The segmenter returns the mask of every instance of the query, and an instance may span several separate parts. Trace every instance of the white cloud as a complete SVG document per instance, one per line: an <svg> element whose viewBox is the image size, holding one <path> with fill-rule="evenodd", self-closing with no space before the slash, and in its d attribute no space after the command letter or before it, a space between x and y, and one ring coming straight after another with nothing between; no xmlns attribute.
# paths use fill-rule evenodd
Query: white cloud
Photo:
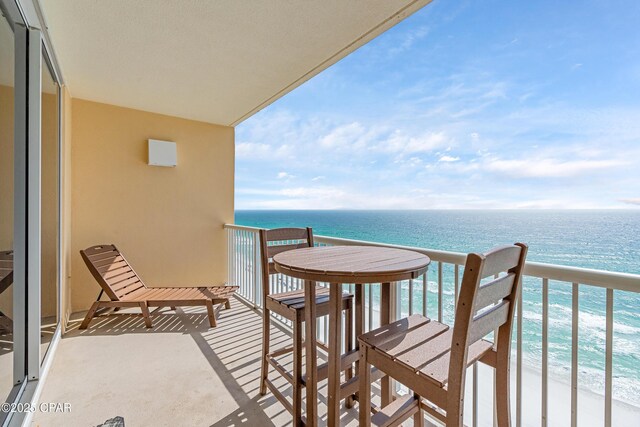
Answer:
<svg viewBox="0 0 640 427"><path fill-rule="evenodd" d="M294 151L292 147L286 144L278 145L272 145L264 143L242 142L236 144L235 150L236 156L239 160L255 160L262 159L266 157L279 158L289 157Z"/></svg>
<svg viewBox="0 0 640 427"><path fill-rule="evenodd" d="M359 122L354 122L349 124L336 127L329 133L319 140L320 145L327 148L333 148L348 147L352 145L362 137L366 132L364 127Z"/></svg>
<svg viewBox="0 0 640 427"><path fill-rule="evenodd" d="M485 75L475 78L470 73L447 80L428 79L417 82L415 92L406 91L386 107L360 113L350 104L336 110L304 110L286 113L266 109L238 127L237 162L237 205L239 209L258 208L306 209L351 208L490 208L497 206L504 208L622 207L640 204L626 189L637 186L640 168L640 125L638 108L581 108L566 102L542 98L542 89L533 85L524 87L508 82L502 85L498 76ZM275 178L284 168L290 176L304 177L311 189L293 188L277 189L282 186L294 187L286 177ZM537 103L519 103L519 96L533 93ZM415 189L436 188L442 195L423 195ZM242 188L265 188L261 193L246 193ZM336 187L315 188L329 183Z"/></svg>
<svg viewBox="0 0 640 427"><path fill-rule="evenodd" d="M237 143L235 148L236 158L251 158L257 156L263 156L270 152L271 148L269 144L258 143L245 142L241 143Z"/></svg>
<svg viewBox="0 0 640 427"><path fill-rule="evenodd" d="M460 160L460 158L447 155L444 155L440 157L439 162L455 162Z"/></svg>
<svg viewBox="0 0 640 427"><path fill-rule="evenodd" d="M519 178L562 178L575 176L594 171L609 169L624 164L624 162L617 160L560 160L548 158L538 159L533 158L529 159L517 159L507 160L495 158L486 161L484 166L487 170Z"/></svg>
<svg viewBox="0 0 640 427"><path fill-rule="evenodd" d="M429 132L415 137L397 129L389 138L379 144L380 151L409 154L418 153L427 153L439 148L446 146L451 142L445 135L444 132Z"/></svg>
<svg viewBox="0 0 640 427"><path fill-rule="evenodd" d="M288 173L289 172L282 171L277 174L277 178L280 179L285 179L287 180L295 178L295 176Z"/></svg>
<svg viewBox="0 0 640 427"><path fill-rule="evenodd" d="M560 199L539 199L520 202L512 203L512 208L519 209L568 209L566 208L575 209L593 209L598 207L595 203L575 200L570 200L566 198Z"/></svg>
<svg viewBox="0 0 640 427"><path fill-rule="evenodd" d="M294 187L275 190L251 189L240 189L236 192L243 195L261 196L260 200L245 200L239 203L238 208L243 209L337 209L346 207L345 200L350 200L345 191L339 188L327 186L317 186L313 187Z"/></svg>
<svg viewBox="0 0 640 427"><path fill-rule="evenodd" d="M426 37L429 33L429 29L425 26L421 26L412 31L407 32L404 35L404 37L397 45L390 49L389 54L397 54L405 51L409 49L413 46L415 42L420 40Z"/></svg>
<svg viewBox="0 0 640 427"><path fill-rule="evenodd" d="M334 187L297 187L295 188L286 188L279 191L279 194L289 197L338 197L344 195L344 191Z"/></svg>

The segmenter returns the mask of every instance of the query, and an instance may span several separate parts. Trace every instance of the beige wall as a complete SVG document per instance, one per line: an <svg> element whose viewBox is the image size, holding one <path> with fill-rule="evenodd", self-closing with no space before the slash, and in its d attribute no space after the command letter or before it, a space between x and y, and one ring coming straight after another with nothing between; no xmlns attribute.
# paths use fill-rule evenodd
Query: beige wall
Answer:
<svg viewBox="0 0 640 427"><path fill-rule="evenodd" d="M100 289L84 265L78 251L94 244L115 243L149 286L185 286L223 283L226 276L226 249L223 223L233 221L234 209L234 128L226 127L81 100L72 99L71 200L71 307L72 311L87 310ZM178 166L173 168L147 166L147 142L150 138L177 142Z"/></svg>
<svg viewBox="0 0 640 427"><path fill-rule="evenodd" d="M58 95L54 93L42 93L41 135L41 182L41 225L42 229L41 234L41 316L49 321L56 318L58 305L58 259L59 203L58 179L59 169L59 151L58 138L59 132Z"/></svg>
<svg viewBox="0 0 640 427"><path fill-rule="evenodd" d="M62 247L60 260L62 272L61 295L61 311L63 332L70 314L71 314L71 296L70 287L71 265L71 190L72 192L71 179L72 119L72 101L69 92L66 87L62 87L61 91L62 101L62 119L61 174L62 190L61 194L62 214L61 222L62 226L61 245Z"/></svg>

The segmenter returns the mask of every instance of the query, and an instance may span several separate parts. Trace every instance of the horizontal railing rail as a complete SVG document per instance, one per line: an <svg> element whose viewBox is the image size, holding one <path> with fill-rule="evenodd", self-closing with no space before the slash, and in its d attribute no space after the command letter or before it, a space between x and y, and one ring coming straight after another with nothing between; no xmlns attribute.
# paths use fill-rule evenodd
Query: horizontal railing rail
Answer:
<svg viewBox="0 0 640 427"><path fill-rule="evenodd" d="M515 374L512 378L515 426L521 427L523 418L531 422L532 411L542 426L558 423L556 419L550 424L549 379L550 355L550 318L550 309L557 309L549 298L550 292L564 292L568 300L566 306L571 313L560 321L570 323L570 361L566 362L570 375L568 391L570 398L566 415L567 421L559 424L578 426L579 374L579 355L585 340L580 340L579 332L580 314L580 296L584 289L604 292L604 364L602 426L611 427L613 418L614 292L640 293L640 275L533 262L527 262L524 270L523 289L519 299L514 336L513 362ZM451 324L467 254L445 251L317 235L313 237L318 246L347 245L377 246L413 250L429 256L432 262L428 273L417 279L400 283L392 293L393 312L400 317L420 312L425 315ZM240 295L257 308L262 305L258 228L226 224L228 251L228 282L240 286ZM540 367L539 390L540 408L524 407L523 367L525 363L523 349L523 330L527 326L528 335L540 328L539 363ZM487 400L493 393L485 393L486 377L491 384L491 376L483 375L476 363L469 375L470 386L467 390L471 426L491 425L492 411L487 412L486 407L493 407L492 400ZM365 330L376 327L376 305L380 287L373 285L365 287ZM271 292L282 292L301 288L301 281L276 274L270 282ZM318 339L326 342L327 318L318 320ZM529 307L539 294L541 313L531 313ZM528 313L532 319L524 319Z"/></svg>
<svg viewBox="0 0 640 427"><path fill-rule="evenodd" d="M525 266L524 275L571 283L577 283L610 289L640 293L640 275L633 274L552 264L528 261ZM467 254L458 252L446 251L407 246L326 236L315 235L314 240L318 243L330 245L356 245L385 247L412 250L429 256L432 261L450 264L464 265ZM257 233L260 228L230 224L224 224L225 229L232 230L241 230Z"/></svg>

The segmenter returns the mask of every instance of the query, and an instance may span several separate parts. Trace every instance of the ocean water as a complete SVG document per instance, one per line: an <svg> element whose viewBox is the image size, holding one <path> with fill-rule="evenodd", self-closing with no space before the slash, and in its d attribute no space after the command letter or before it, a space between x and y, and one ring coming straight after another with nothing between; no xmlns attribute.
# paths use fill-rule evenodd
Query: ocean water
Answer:
<svg viewBox="0 0 640 427"><path fill-rule="evenodd" d="M460 252L484 251L494 246L519 241L529 243L528 261L533 261L627 273L640 274L640 210L537 210L489 211L465 210L390 211L324 211L235 211L235 224L267 228L313 226L314 234ZM640 282L638 293L615 291L614 299L613 370L615 399L640 407ZM600 394L604 393L605 336L605 290L584 285L579 288L579 387ZM549 372L554 378L568 383L570 379L571 353L571 318L572 284L551 281L549 285ZM542 284L539 279L527 278L523 283L523 357L527 368L540 371L542 348ZM444 268L444 322L453 322L453 268ZM432 270L428 277L427 313L437 313L437 291L436 276ZM422 286L418 282L414 288L414 308L422 310ZM401 294L407 307L409 291L405 288Z"/></svg>

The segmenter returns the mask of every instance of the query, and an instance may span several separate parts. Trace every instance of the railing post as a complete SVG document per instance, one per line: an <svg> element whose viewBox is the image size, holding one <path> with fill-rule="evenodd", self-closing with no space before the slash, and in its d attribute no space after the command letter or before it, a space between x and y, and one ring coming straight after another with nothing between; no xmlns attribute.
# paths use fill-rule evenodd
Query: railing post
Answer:
<svg viewBox="0 0 640 427"><path fill-rule="evenodd" d="M255 285L254 294L255 297L253 303L254 309L260 306L260 301L262 300L261 289L261 264L259 248L258 241L258 234L254 232L253 235L253 255L254 287Z"/></svg>
<svg viewBox="0 0 640 427"><path fill-rule="evenodd" d="M514 427L521 427L524 419L539 418L542 425L548 424L549 397L548 390L549 361L548 350L549 330L552 296L548 293L551 280L570 284L572 293L569 305L571 312L570 318L572 327L571 342L571 404L564 410L569 413L572 426L578 423L578 360L580 339L585 339L579 332L580 289L606 288L606 318L604 422L605 427L611 426L614 399L613 393L614 341L614 291L636 292L640 291L640 274L617 273L566 266L528 262L525 267L524 275L528 280L532 278L542 279L542 341L541 406L536 408L523 406L524 349L526 342L523 337L524 326L530 324L524 317L525 308L523 301L528 301L531 290L526 290L523 283L518 296L516 309L515 352L513 359L515 374L515 389L512 394L515 399ZM262 295L260 251L258 228L226 225L227 246L229 255L227 277L229 283L241 286L240 294L256 308L261 307ZM454 308L459 294L462 276L461 268L466 260L466 254L382 244L373 245L384 247L398 247L402 249L416 250L431 257L432 262L430 270L415 282L421 280L423 313L438 319L443 319L443 302L444 291L453 290ZM482 424L477 412L483 400L478 397L492 384L483 384L478 366L474 366L473 374L471 411L472 425ZM402 283L393 283L390 292L390 316L392 320L405 315ZM374 288L379 289L378 284L367 287L365 293L366 324L371 328L374 318L373 307L380 299L374 297ZM366 242L320 236L315 236L315 243L320 246L373 244ZM432 274L433 286L437 288L437 301L431 301L431 313L427 313L429 273ZM420 311L413 305L414 289L409 281L409 314ZM294 280L294 287L289 279L284 290L282 281L277 283L280 292L299 288L299 282ZM327 342L327 328L318 328L318 332ZM253 270L249 271L248 265L253 259ZM453 272L448 269L449 265L453 266ZM446 275L444 269L445 264L447 268Z"/></svg>
<svg viewBox="0 0 640 427"><path fill-rule="evenodd" d="M398 296L401 295L401 290L397 288L402 285L402 282L392 282L390 289L390 322L397 320L399 312L401 314L401 298Z"/></svg>

